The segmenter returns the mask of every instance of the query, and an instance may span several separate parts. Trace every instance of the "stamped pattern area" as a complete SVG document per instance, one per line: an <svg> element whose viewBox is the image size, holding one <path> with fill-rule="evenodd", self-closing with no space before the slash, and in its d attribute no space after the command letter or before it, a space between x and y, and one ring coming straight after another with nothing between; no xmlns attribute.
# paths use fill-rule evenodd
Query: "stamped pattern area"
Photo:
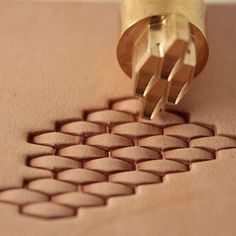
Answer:
<svg viewBox="0 0 236 236"><path fill-rule="evenodd" d="M214 160L219 153L227 152L236 147L236 139L224 136L218 136L214 127L209 125L189 123L186 114L164 111L153 121L145 121L140 119L138 115L139 100L131 98L112 102L108 108L103 110L84 112L84 120L57 123L54 130L46 132L37 132L31 135L29 141L35 145L50 146L53 152L29 157L27 165L32 168L46 169L51 172L51 178L45 178L26 180L23 188L4 190L0 192L0 201L18 205L20 213L31 216L49 219L77 216L81 208L105 206L110 198L135 194L137 186L149 184L159 184L165 182L165 176L172 173L185 172L191 170L191 165L195 162Z"/></svg>

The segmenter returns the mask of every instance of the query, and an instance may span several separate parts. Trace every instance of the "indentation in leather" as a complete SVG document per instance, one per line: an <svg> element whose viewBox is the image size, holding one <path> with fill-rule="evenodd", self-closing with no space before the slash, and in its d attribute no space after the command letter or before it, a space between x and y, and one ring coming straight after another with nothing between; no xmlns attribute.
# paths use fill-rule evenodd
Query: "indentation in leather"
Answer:
<svg viewBox="0 0 236 236"><path fill-rule="evenodd" d="M137 99L130 98L113 101L107 109L96 111L86 111L83 120L71 120L58 126L58 121L54 131L47 132L39 131L31 135L30 141L33 145L48 146L52 147L52 152L29 157L27 164L29 168L36 168L48 170L52 173L51 177L28 180L22 188L4 190L0 192L0 201L19 206L20 212L26 215L49 219L54 218L71 217L79 214L81 208L96 207L107 204L110 197L134 195L138 186L150 184L160 184L165 182L165 175L189 171L192 164L196 162L213 160L225 153L231 158L232 150L236 150L236 139L229 137L217 135L213 126L188 122L188 114L182 114L170 111L162 111L154 121L142 120L137 114L139 105Z"/></svg>

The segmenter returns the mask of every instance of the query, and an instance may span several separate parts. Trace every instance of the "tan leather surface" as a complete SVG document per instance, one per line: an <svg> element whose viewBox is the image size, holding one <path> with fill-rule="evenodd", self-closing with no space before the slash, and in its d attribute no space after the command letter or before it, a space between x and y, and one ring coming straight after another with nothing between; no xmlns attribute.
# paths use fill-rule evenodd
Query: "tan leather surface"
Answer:
<svg viewBox="0 0 236 236"><path fill-rule="evenodd" d="M136 114L138 101L124 98L130 97L132 90L132 83L121 71L116 63L115 50L118 33L118 6L114 4L40 3L0 3L0 107L1 111L0 134L0 222L1 236L36 235L184 235L235 235L236 199L235 172L236 164L236 72L234 64L236 57L236 31L234 26L236 6L210 6L208 17L208 26L211 55L206 69L194 83L190 92L175 109L169 108L150 124L140 120Z"/></svg>

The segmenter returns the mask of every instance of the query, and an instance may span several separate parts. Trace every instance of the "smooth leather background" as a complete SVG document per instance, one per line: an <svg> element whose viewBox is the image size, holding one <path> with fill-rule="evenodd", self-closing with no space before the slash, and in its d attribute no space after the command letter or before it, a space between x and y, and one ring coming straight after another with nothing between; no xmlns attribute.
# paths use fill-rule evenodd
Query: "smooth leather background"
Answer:
<svg viewBox="0 0 236 236"><path fill-rule="evenodd" d="M84 109L96 109L106 107L110 99L130 96L132 91L132 83L121 71L116 63L115 50L118 34L118 8L117 4L55 3L0 3L0 108L1 112L0 127L0 189L21 187L24 178L34 178L47 176L46 171L25 167L25 160L28 155L46 152L47 148L26 143L29 132L52 129L56 120L80 118ZM24 235L157 235L235 235L236 199L235 177L236 157L235 151L231 158L219 158L215 161L194 164L191 172L169 175L164 185L142 186L134 197L113 198L106 207L82 210L80 215L76 218L49 221L23 216L19 214L16 206L3 203L0 204L0 222L1 234L5 236ZM236 53L235 6L210 6L208 14L209 41L211 52L210 59L206 69L194 83L190 92L176 109L190 114L191 121L215 126L218 134L236 137L236 79L235 59Z"/></svg>

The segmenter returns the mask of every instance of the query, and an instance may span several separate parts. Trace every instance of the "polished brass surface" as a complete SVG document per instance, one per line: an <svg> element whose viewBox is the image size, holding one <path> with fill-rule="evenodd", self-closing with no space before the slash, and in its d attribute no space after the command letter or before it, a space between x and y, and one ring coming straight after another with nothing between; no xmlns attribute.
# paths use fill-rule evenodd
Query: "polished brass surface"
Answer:
<svg viewBox="0 0 236 236"><path fill-rule="evenodd" d="M117 56L121 67L127 75L133 79L134 83L134 94L143 98L141 113L142 117L151 119L167 104L177 104L187 92L191 84L193 77L199 74L203 69L207 61L209 52L208 45L205 34L205 6L202 0L137 0L133 1L129 0L123 0L121 8L121 28L122 32L117 49Z"/></svg>

